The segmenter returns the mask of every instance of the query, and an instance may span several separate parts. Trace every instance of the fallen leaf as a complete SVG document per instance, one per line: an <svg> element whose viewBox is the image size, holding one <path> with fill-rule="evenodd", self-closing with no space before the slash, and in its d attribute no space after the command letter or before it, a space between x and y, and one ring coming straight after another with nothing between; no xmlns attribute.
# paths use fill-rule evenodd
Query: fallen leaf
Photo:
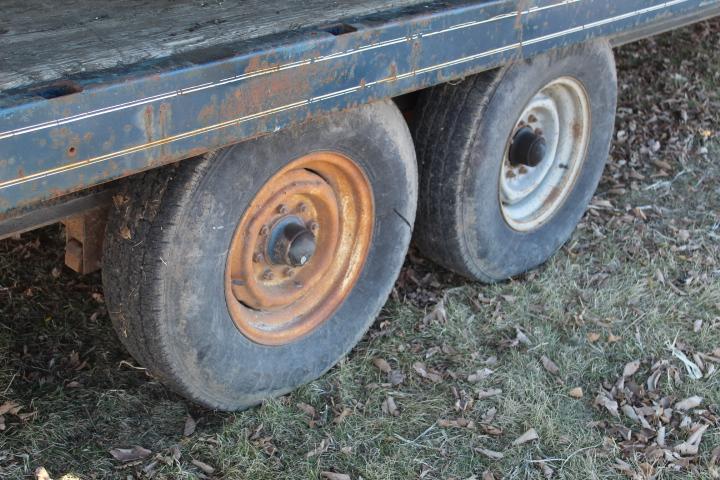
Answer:
<svg viewBox="0 0 720 480"><path fill-rule="evenodd" d="M623 371L623 377L630 377L635 374L638 370L640 365L640 361L639 360L635 360L626 364Z"/></svg>
<svg viewBox="0 0 720 480"><path fill-rule="evenodd" d="M392 385L396 386L401 384L405 381L406 377L406 376L402 371L398 370L392 370L392 371L388 373L388 379Z"/></svg>
<svg viewBox="0 0 720 480"><path fill-rule="evenodd" d="M538 435L534 428L531 428L511 443L515 446L539 439Z"/></svg>
<svg viewBox="0 0 720 480"><path fill-rule="evenodd" d="M195 459L192 459L191 463L202 470L205 474L212 475L215 471L215 469L211 466L206 463L203 462Z"/></svg>
<svg viewBox="0 0 720 480"><path fill-rule="evenodd" d="M657 369L659 370L654 371L648 378L646 383L648 391L652 392L656 390L657 388L660 376L662 373L662 369Z"/></svg>
<svg viewBox="0 0 720 480"><path fill-rule="evenodd" d="M551 360L546 356L544 354L541 358L541 361L544 368L550 373L555 375L559 374L559 367Z"/></svg>
<svg viewBox="0 0 720 480"><path fill-rule="evenodd" d="M475 429L475 423L471 420L464 418L459 418L454 420L442 419L438 419L437 423L440 428L453 428L451 427L460 428L467 428L472 430Z"/></svg>
<svg viewBox="0 0 720 480"><path fill-rule="evenodd" d="M333 419L333 423L337 425L341 424L345 419L347 417L352 413L352 409L346 407Z"/></svg>
<svg viewBox="0 0 720 480"><path fill-rule="evenodd" d="M316 411L314 407L308 404L300 402L295 405L303 412L307 415L312 418L314 418L316 414Z"/></svg>
<svg viewBox="0 0 720 480"><path fill-rule="evenodd" d="M351 479L350 475L346 474L333 472L332 472L325 471L321 472L321 478L322 478L326 480L351 480Z"/></svg>
<svg viewBox="0 0 720 480"><path fill-rule="evenodd" d="M5 415L3 414L9 413L15 415L16 415L18 411L22 408L18 403L12 401L8 401L1 405L0 406L0 415Z"/></svg>
<svg viewBox="0 0 720 480"><path fill-rule="evenodd" d="M447 319L447 314L444 305L444 301L441 300L431 311L431 312L424 317L423 323L428 323L434 321L441 323L446 323Z"/></svg>
<svg viewBox="0 0 720 480"><path fill-rule="evenodd" d="M697 396L691 396L676 403L674 407L679 410L686 411L697 407L702 404L704 398Z"/></svg>
<svg viewBox="0 0 720 480"><path fill-rule="evenodd" d="M634 480L638 479L636 472L632 469L631 465L624 461L619 459L615 459L615 463L612 467Z"/></svg>
<svg viewBox="0 0 720 480"><path fill-rule="evenodd" d="M704 424L706 425L699 426L690 436L686 441L679 444L674 447L674 450L682 455L695 455L698 453L699 445L702 439L702 436L709 426L710 425Z"/></svg>
<svg viewBox="0 0 720 480"><path fill-rule="evenodd" d="M610 343L615 343L621 340L621 337L613 334L610 334L607 341Z"/></svg>
<svg viewBox="0 0 720 480"><path fill-rule="evenodd" d="M537 461L537 465L541 470L543 474L543 475L546 479L550 479L552 478L554 474L554 470L545 463L544 461L540 460L541 461Z"/></svg>
<svg viewBox="0 0 720 480"><path fill-rule="evenodd" d="M484 423L480 425L483 431L486 433L490 435L498 436L502 435L503 431L502 429L493 425Z"/></svg>
<svg viewBox="0 0 720 480"><path fill-rule="evenodd" d="M583 397L583 391L581 387L576 387L571 389L568 393L570 397L577 399L579 399Z"/></svg>
<svg viewBox="0 0 720 480"><path fill-rule="evenodd" d="M487 449L481 447L477 447L473 450L484 455L492 459L497 460L501 459L505 456L504 455L503 453Z"/></svg>
<svg viewBox="0 0 720 480"><path fill-rule="evenodd" d="M639 467L643 474L643 478L650 479L654 477L655 473L655 468L650 464L646 462L644 462L639 465Z"/></svg>
<svg viewBox="0 0 720 480"><path fill-rule="evenodd" d="M493 370L486 368L482 368L484 369L478 370L474 373L469 375L467 379L468 382L475 383L479 382L487 378L493 374Z"/></svg>
<svg viewBox="0 0 720 480"><path fill-rule="evenodd" d="M527 336L520 328L516 326L515 328L516 330L516 340L520 343L527 346L531 345L531 342Z"/></svg>
<svg viewBox="0 0 720 480"><path fill-rule="evenodd" d="M35 479L38 480L52 480L49 474L45 468L43 467L39 467L34 470Z"/></svg>
<svg viewBox="0 0 720 480"><path fill-rule="evenodd" d="M192 435L195 431L197 424L197 422L189 415L187 415L184 426L183 435L183 436L188 437Z"/></svg>
<svg viewBox="0 0 720 480"><path fill-rule="evenodd" d="M601 406L605 408L615 417L619 417L618 408L618 403L601 393L597 395L595 400L595 404Z"/></svg>
<svg viewBox="0 0 720 480"><path fill-rule="evenodd" d="M306 458L310 458L314 456L319 455L327 451L330 445L330 441L327 439L323 439L317 447L311 451L306 454Z"/></svg>
<svg viewBox="0 0 720 480"><path fill-rule="evenodd" d="M599 340L600 338L600 334L595 332L591 332L587 334L587 340L591 343L593 343Z"/></svg>
<svg viewBox="0 0 720 480"><path fill-rule="evenodd" d="M168 465L172 465L174 461L175 462L179 462L180 459L182 454L178 445L174 445L170 448L170 452Z"/></svg>
<svg viewBox="0 0 720 480"><path fill-rule="evenodd" d="M627 417L635 422L640 423L640 419L637 414L635 410L631 405L627 404L623 404L621 408L622 411L625 415Z"/></svg>
<svg viewBox="0 0 720 480"><path fill-rule="evenodd" d="M483 415L482 419L481 419L483 423L489 423L493 421L497 412L497 410L495 407L491 408Z"/></svg>
<svg viewBox="0 0 720 480"><path fill-rule="evenodd" d="M684 365L688 374L688 376L694 380L697 380L703 377L703 374L700 368L693 361L689 360L685 354L681 350L676 347L674 341L672 345L668 343L668 347L671 351L673 355L681 361Z"/></svg>
<svg viewBox="0 0 720 480"><path fill-rule="evenodd" d="M478 399L482 400L488 398L502 394L502 390L500 389L488 389L486 390L480 390L478 393Z"/></svg>
<svg viewBox="0 0 720 480"><path fill-rule="evenodd" d="M123 463L142 459L147 457L153 453L151 451L140 446L134 446L131 448L115 448L110 450L109 453L117 460Z"/></svg>
<svg viewBox="0 0 720 480"><path fill-rule="evenodd" d="M376 358L373 360L373 364L380 370L385 373L389 373L393 370L392 369L388 362L382 358Z"/></svg>
<svg viewBox="0 0 720 480"><path fill-rule="evenodd" d="M710 460L710 464L715 465L720 464L720 445L718 445L712 450Z"/></svg>
<svg viewBox="0 0 720 480"><path fill-rule="evenodd" d="M415 362L413 365L413 368L418 375L435 383L442 381L442 376L432 371L428 371L423 363L419 362Z"/></svg>
<svg viewBox="0 0 720 480"><path fill-rule="evenodd" d="M388 396L383 402L381 408L384 414L388 414L394 416L399 416L400 412L392 396Z"/></svg>
<svg viewBox="0 0 720 480"><path fill-rule="evenodd" d="M121 227L119 231L120 237L126 240L131 240L132 236L131 232L127 225L125 225Z"/></svg>

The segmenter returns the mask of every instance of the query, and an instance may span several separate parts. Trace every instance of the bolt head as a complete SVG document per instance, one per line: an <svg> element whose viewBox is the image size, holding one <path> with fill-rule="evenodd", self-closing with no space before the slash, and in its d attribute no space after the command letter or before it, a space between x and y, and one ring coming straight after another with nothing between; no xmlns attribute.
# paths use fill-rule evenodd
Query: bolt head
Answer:
<svg viewBox="0 0 720 480"><path fill-rule="evenodd" d="M260 235L266 236L269 232L269 227L267 226L263 226L260 230Z"/></svg>
<svg viewBox="0 0 720 480"><path fill-rule="evenodd" d="M282 204L278 206L277 210L280 214L284 215L288 213L288 208L286 205Z"/></svg>
<svg viewBox="0 0 720 480"><path fill-rule="evenodd" d="M530 114L528 118L528 123L532 123L537 122L537 118L532 114Z"/></svg>
<svg viewBox="0 0 720 480"><path fill-rule="evenodd" d="M253 261L256 263L260 263L264 261L264 254L261 252L256 252L253 256Z"/></svg>
<svg viewBox="0 0 720 480"><path fill-rule="evenodd" d="M295 271L291 268L286 268L284 271L284 275L288 278L293 277L295 273Z"/></svg>
<svg viewBox="0 0 720 480"><path fill-rule="evenodd" d="M316 222L311 222L309 225L310 230L314 233L316 233L317 232L319 228L319 224Z"/></svg>
<svg viewBox="0 0 720 480"><path fill-rule="evenodd" d="M273 280L274 276L273 272L270 270L265 270L262 276L263 280Z"/></svg>
<svg viewBox="0 0 720 480"><path fill-rule="evenodd" d="M298 205L298 209L300 213L306 213L308 210L308 208L306 204L305 203L301 203Z"/></svg>

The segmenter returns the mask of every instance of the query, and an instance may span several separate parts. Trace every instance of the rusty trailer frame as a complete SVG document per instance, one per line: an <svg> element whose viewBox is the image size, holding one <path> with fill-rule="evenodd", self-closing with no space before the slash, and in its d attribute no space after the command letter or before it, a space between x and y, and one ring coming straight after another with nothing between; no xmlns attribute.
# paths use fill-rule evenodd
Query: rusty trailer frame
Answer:
<svg viewBox="0 0 720 480"><path fill-rule="evenodd" d="M494 0L470 2L433 2L358 18L343 19L325 28L302 29L268 39L259 39L255 45L232 55L206 53L207 62L185 56L19 89L0 91L0 236L56 220L72 212L72 205L94 205L72 193L89 191L97 198L97 186L142 171L283 128L311 117L372 101L400 95L536 55L544 51L604 36L618 44L720 14L720 0Z"/></svg>

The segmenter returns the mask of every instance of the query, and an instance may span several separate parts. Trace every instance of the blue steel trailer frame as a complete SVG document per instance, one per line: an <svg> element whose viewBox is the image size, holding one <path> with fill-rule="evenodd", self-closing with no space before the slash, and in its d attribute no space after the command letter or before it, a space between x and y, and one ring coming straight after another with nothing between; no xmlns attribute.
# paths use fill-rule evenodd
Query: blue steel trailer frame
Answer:
<svg viewBox="0 0 720 480"><path fill-rule="evenodd" d="M324 29L302 30L262 41L243 53L222 57L222 52L176 58L75 79L46 87L0 92L0 220L7 220L33 209L38 203L283 128L314 116L387 97L392 97L489 69L552 49L596 38L631 39L720 14L720 0L496 0L471 3L435 2L407 9L354 19Z"/></svg>

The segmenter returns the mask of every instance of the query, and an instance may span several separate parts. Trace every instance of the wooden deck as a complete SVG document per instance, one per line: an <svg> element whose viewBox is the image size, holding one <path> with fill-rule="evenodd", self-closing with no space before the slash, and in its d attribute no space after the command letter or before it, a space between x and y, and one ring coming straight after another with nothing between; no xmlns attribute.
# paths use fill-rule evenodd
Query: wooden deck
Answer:
<svg viewBox="0 0 720 480"><path fill-rule="evenodd" d="M166 57L196 49L244 41L304 27L327 25L345 19L371 14L379 11L423 3L428 0L239 0L115 0L6 0L0 9L0 91L41 82L63 79L76 74L103 70Z"/></svg>

